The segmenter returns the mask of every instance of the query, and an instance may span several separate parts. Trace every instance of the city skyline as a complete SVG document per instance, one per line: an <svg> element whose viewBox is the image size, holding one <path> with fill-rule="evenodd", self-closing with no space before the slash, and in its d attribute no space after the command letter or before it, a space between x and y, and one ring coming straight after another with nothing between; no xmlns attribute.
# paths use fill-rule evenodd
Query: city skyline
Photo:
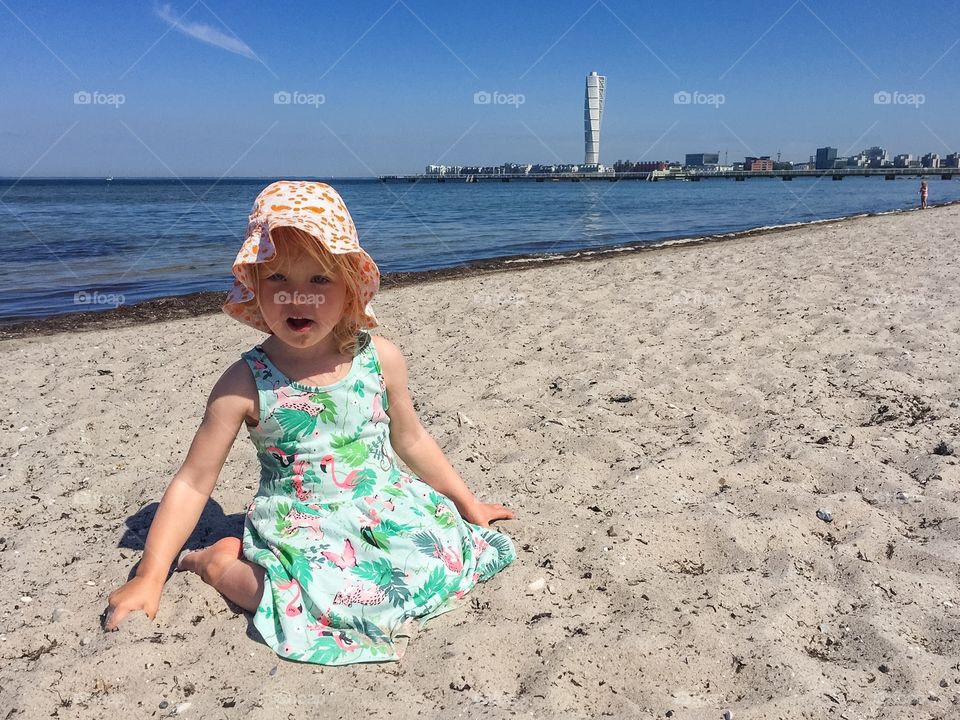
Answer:
<svg viewBox="0 0 960 720"><path fill-rule="evenodd" d="M544 163L575 163L581 157L583 78L593 68L615 82L605 100L601 161L679 159L692 152L719 152L733 158L767 155L803 162L822 145L836 146L843 156L877 144L919 157L933 151L944 157L960 148L960 132L953 123L960 101L950 89L960 71L960 46L942 30L956 26L960 11L953 6L905 8L894 2L873 3L868 12L818 1L746 4L733 13L705 2L670 8L605 1L450 7L428 0L302 10L296 18L264 23L257 9L210 1L187 5L140 6L114 2L95 8L36 6L14 2L1 7L9 58L0 69L6 99L0 111L0 176L201 176L264 177L287 176L361 177L420 171L426 163L477 162L498 164L517 157Z"/></svg>

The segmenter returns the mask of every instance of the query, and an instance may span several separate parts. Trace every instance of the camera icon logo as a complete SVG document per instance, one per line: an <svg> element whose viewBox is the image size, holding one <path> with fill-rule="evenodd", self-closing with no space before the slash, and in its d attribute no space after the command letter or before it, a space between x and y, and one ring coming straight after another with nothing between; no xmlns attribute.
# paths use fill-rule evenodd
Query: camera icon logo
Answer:
<svg viewBox="0 0 960 720"><path fill-rule="evenodd" d="M279 91L274 93L273 100L274 104L279 105L287 105L291 104L292 100L292 96L290 92L284 91Z"/></svg>
<svg viewBox="0 0 960 720"><path fill-rule="evenodd" d="M91 104L92 100L92 94L87 91L76 91L73 96L73 101L75 105L87 105Z"/></svg>
<svg viewBox="0 0 960 720"><path fill-rule="evenodd" d="M673 96L673 100L674 104L682 105L686 105L691 104L692 100L692 94L684 90L676 92Z"/></svg>
<svg viewBox="0 0 960 720"><path fill-rule="evenodd" d="M891 104L892 100L892 94L888 91L883 90L875 92L873 98L874 104L881 105L887 105Z"/></svg>
<svg viewBox="0 0 960 720"><path fill-rule="evenodd" d="M490 92L484 91L479 91L474 93L474 104L480 105L484 105L491 104L492 100L492 96Z"/></svg>

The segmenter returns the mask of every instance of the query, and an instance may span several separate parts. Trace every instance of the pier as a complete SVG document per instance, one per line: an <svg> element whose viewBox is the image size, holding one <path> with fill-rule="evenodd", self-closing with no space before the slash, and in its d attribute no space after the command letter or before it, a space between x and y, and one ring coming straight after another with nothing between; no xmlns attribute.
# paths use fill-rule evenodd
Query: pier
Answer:
<svg viewBox="0 0 960 720"><path fill-rule="evenodd" d="M442 174L386 175L378 177L380 182L397 184L428 183L554 182L685 181L699 182L703 180L730 179L737 181L759 178L774 178L786 181L808 177L828 177L836 181L849 177L879 177L889 180L905 177L938 177L946 181L960 176L960 168L851 168L816 170L730 171L709 172L683 171L656 171L639 173L591 172L570 172L546 174L503 173L485 174Z"/></svg>

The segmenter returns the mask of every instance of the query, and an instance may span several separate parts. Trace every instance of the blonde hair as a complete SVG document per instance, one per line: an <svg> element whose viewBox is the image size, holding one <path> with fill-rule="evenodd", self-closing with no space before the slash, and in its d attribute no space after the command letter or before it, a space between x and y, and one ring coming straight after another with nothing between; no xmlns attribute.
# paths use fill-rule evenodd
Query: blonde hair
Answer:
<svg viewBox="0 0 960 720"><path fill-rule="evenodd" d="M325 273L337 278L345 284L346 292L343 314L331 332L339 352L354 356L358 349L359 332L365 320L365 310L360 301L362 279L357 261L361 256L357 253L331 253L318 238L296 227L280 226L270 230L270 238L276 250L276 255L267 262L254 265L258 292L262 277L269 277L268 269L304 254L320 263Z"/></svg>

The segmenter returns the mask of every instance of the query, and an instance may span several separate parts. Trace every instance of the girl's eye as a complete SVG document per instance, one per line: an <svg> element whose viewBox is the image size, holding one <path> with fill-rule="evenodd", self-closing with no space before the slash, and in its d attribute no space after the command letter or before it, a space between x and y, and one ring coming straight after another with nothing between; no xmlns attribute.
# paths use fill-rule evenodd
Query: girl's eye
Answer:
<svg viewBox="0 0 960 720"><path fill-rule="evenodd" d="M310 282L317 284L326 284L330 282L330 279L325 276L321 275L317 275L312 278Z"/></svg>
<svg viewBox="0 0 960 720"><path fill-rule="evenodd" d="M267 280L274 281L281 281L285 279L285 277L280 273L275 273L267 277Z"/></svg>

